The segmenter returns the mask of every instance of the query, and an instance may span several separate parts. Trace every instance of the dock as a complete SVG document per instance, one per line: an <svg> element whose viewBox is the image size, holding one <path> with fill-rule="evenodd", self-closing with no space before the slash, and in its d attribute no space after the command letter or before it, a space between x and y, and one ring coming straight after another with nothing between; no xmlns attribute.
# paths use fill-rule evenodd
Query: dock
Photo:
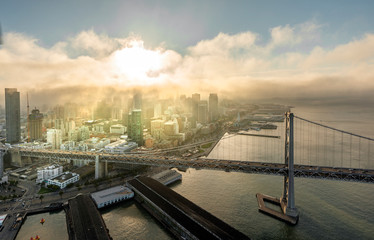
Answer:
<svg viewBox="0 0 374 240"><path fill-rule="evenodd" d="M111 188L92 193L90 195L96 205L98 209L102 208L130 199L134 197L134 192L130 189L124 186L120 185L119 186L111 187Z"/></svg>
<svg viewBox="0 0 374 240"><path fill-rule="evenodd" d="M152 178L156 180L165 185L168 185L173 183L182 179L182 175L176 171L174 170L166 170L152 176Z"/></svg>
<svg viewBox="0 0 374 240"><path fill-rule="evenodd" d="M237 230L208 212L172 190L159 182L149 177L138 177L127 182L128 186L135 192L135 199L162 224L178 239L249 239L247 236Z"/></svg>
<svg viewBox="0 0 374 240"><path fill-rule="evenodd" d="M105 223L95 205L91 199L88 195L78 195L78 196L68 201L68 205L65 207L69 238L71 240L108 240L112 239L109 234L109 231L106 226Z"/></svg>
<svg viewBox="0 0 374 240"><path fill-rule="evenodd" d="M244 132L240 132L236 134L240 135L244 135L258 137L273 138L281 139L280 138L280 136L269 135L261 134L255 134Z"/></svg>

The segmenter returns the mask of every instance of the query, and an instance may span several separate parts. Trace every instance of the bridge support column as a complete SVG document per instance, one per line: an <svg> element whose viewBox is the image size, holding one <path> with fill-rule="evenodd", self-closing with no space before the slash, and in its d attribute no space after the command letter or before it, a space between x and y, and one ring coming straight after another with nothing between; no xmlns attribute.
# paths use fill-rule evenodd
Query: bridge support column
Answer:
<svg viewBox="0 0 374 240"><path fill-rule="evenodd" d="M2 181L4 168L4 160L5 150L1 149L0 150L0 182Z"/></svg>
<svg viewBox="0 0 374 240"><path fill-rule="evenodd" d="M284 184L283 195L281 199L276 198L258 193L256 194L257 200L258 198L259 211L263 212L271 216L279 219L291 224L297 224L299 215L297 208L295 206L294 176L294 126L293 121L294 115L289 112L286 115L286 123L285 146L285 163L287 170L284 177ZM265 206L265 201L280 206L282 212L279 212Z"/></svg>
<svg viewBox="0 0 374 240"><path fill-rule="evenodd" d="M100 161L99 159L99 155L96 155L95 164L95 179L101 178L107 176L108 173L107 168L107 161Z"/></svg>
<svg viewBox="0 0 374 240"><path fill-rule="evenodd" d="M23 165L20 153L18 152L20 151L14 150L12 151L10 151L11 157L11 165L18 167L23 167Z"/></svg>

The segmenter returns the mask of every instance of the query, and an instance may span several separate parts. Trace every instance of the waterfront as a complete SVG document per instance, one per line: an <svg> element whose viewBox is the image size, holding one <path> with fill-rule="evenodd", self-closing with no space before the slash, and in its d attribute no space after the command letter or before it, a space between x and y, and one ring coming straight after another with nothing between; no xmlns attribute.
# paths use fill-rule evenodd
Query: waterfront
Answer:
<svg viewBox="0 0 374 240"><path fill-rule="evenodd" d="M64 240L68 239L68 236L66 224L65 212L61 210L58 212L54 212L38 214L27 216L26 220L23 224L18 234L17 235L16 240L21 240L30 239L31 237L35 238L37 234L42 239ZM40 223L41 218L45 219L44 225Z"/></svg>
<svg viewBox="0 0 374 240"><path fill-rule="evenodd" d="M172 189L213 214L253 239L373 239L374 233L374 205L371 201L374 197L374 185L370 184L327 180L295 178L296 197L296 205L300 213L299 225L291 226L258 212L257 201L255 194L259 192L273 196L280 197L283 189L283 177L277 176L263 175L189 169L182 173L182 182L171 186ZM143 209L132 201L129 201L101 211L111 236L115 239L172 239L171 235L154 219ZM367 128L374 117L367 113L358 115L346 114L336 119L326 117L323 123L330 125L340 125L336 127L372 137L371 129ZM295 113L303 117L313 120L320 120L327 116L333 116L331 112L317 111L302 111L295 109ZM29 216L20 232L35 228L36 230L43 227L38 221L29 221ZM238 152L236 156L243 156L247 155L248 148L243 147L243 152ZM50 231L54 232L57 228L61 229L61 225L57 224ZM275 132L282 134L283 129L279 129ZM60 221L65 223L65 219L61 217ZM231 139L239 138L244 136L236 136ZM27 227L32 222L33 228Z"/></svg>

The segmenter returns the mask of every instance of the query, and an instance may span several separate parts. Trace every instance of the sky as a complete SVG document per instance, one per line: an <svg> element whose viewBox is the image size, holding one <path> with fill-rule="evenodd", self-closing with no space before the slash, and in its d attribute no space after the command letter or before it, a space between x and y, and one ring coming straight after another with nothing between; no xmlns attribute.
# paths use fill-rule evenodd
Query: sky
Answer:
<svg viewBox="0 0 374 240"><path fill-rule="evenodd" d="M27 91L36 102L59 102L74 99L81 100L114 93L122 94L141 88L148 92L158 92L162 95L199 92L203 93L216 92L220 95L253 100L263 99L278 100L287 99L292 102L303 101L321 104L374 104L374 24L374 1L220 1L171 1L115 1L86 0L64 1L11 1L1 0L0 5L0 20L3 36L3 43L0 47L0 82L3 87L16 87L23 95Z"/></svg>

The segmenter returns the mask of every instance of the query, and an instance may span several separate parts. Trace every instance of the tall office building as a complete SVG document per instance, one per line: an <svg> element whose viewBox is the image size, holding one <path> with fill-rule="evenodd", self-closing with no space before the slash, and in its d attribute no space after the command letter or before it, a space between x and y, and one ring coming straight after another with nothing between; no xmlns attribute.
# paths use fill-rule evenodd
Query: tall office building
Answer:
<svg viewBox="0 0 374 240"><path fill-rule="evenodd" d="M31 114L29 114L28 121L28 125L30 133L30 139L31 141L38 140L42 138L42 128L43 118L43 114L40 113L39 110L35 108L36 109L33 109Z"/></svg>
<svg viewBox="0 0 374 240"><path fill-rule="evenodd" d="M200 94L196 93L194 94L192 94L192 107L191 105L192 109L191 108L192 116L192 120L191 124L194 129L196 126L196 122L198 119L198 107L200 100Z"/></svg>
<svg viewBox="0 0 374 240"><path fill-rule="evenodd" d="M142 111L139 109L135 109L129 114L128 127L128 137L134 141L139 145L137 146L142 146L143 144L143 132L142 115Z"/></svg>
<svg viewBox="0 0 374 240"><path fill-rule="evenodd" d="M206 124L208 119L208 102L205 100L201 100L198 105L198 122L202 124Z"/></svg>
<svg viewBox="0 0 374 240"><path fill-rule="evenodd" d="M15 143L19 142L21 137L20 122L20 93L16 91L18 90L15 88L5 88L5 97L6 119L6 141L9 143Z"/></svg>
<svg viewBox="0 0 374 240"><path fill-rule="evenodd" d="M218 120L219 113L218 106L218 98L217 94L213 93L210 93L209 98L209 117L210 121L214 121Z"/></svg>

